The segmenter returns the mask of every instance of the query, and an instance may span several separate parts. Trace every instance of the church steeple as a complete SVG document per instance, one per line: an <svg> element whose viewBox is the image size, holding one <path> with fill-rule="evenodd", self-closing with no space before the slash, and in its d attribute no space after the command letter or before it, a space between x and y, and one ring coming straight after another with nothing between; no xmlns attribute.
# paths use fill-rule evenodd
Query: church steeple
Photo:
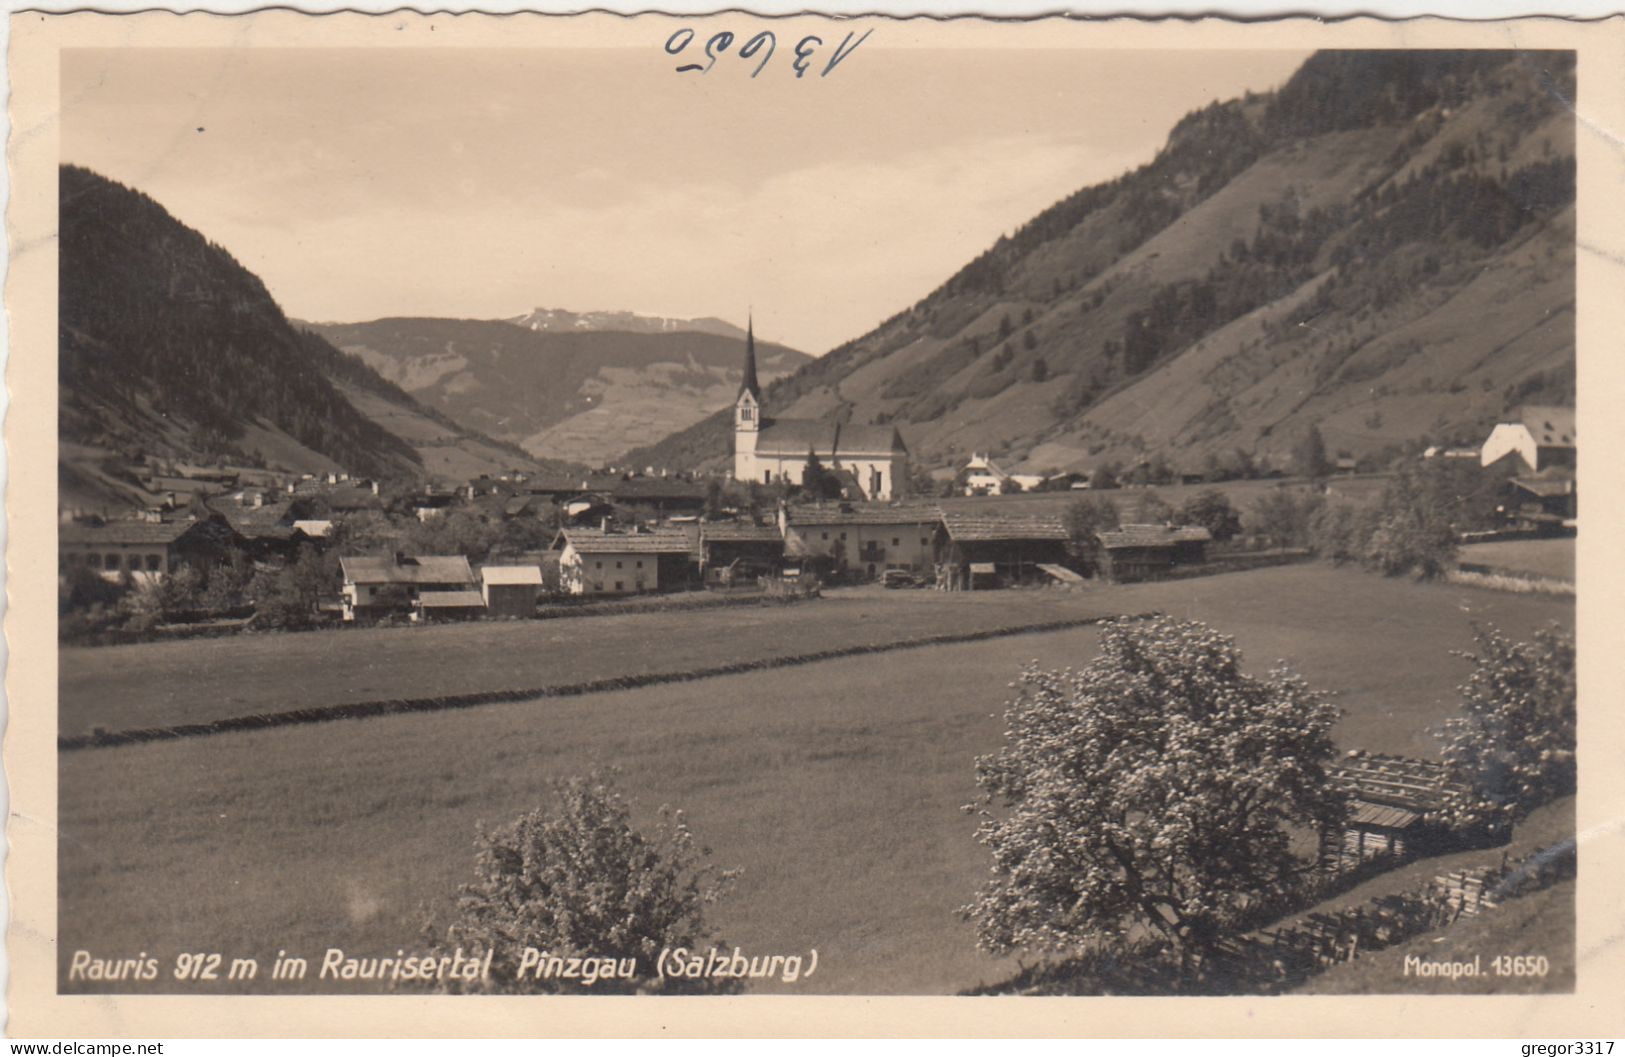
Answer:
<svg viewBox="0 0 1625 1057"><path fill-rule="evenodd" d="M747 326L747 339L742 383L740 391L741 395L748 391L759 405L761 396L757 373L757 369L753 330L753 313L748 317Z"/></svg>

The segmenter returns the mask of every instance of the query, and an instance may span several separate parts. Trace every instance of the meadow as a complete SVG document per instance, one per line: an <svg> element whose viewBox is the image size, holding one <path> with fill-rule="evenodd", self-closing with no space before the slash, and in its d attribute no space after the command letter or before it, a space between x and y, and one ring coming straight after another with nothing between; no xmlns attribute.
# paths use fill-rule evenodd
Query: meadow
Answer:
<svg viewBox="0 0 1625 1057"><path fill-rule="evenodd" d="M1088 663L1098 634L1087 628L871 655L637 690L69 752L60 755L59 940L64 965L77 947L112 956L210 950L268 961L281 949L317 960L327 945L366 955L423 945L422 925L445 911L470 873L476 824L499 824L539 804L547 779L613 763L644 820L663 803L682 808L719 866L744 868L736 890L713 914L728 941L765 954L820 951L819 973L782 988L800 992L947 993L1005 979L1015 964L981 954L956 912L987 874L986 852L972 840L973 757L997 747L1010 680L1029 659L1050 667ZM1521 639L1549 620L1573 623L1570 601L1388 580L1355 571L1304 565L1136 587L958 596L908 592L800 607L748 610L749 622L698 632L669 619L643 626L648 650L729 635L731 649L804 648L808 613L824 618L874 604L902 613L991 610L1042 614L1089 605L1202 619L1235 636L1254 671L1283 659L1346 710L1337 734L1343 747L1432 754L1428 729L1453 712L1473 620L1489 621ZM177 690L189 678L142 659L144 677L125 684L138 697L152 677ZM464 652L438 656L439 669L479 675ZM291 661L260 657L262 679L281 679ZM379 659L349 651L348 664L377 673ZM590 637L599 619L562 622ZM414 629L401 637L414 644L441 641ZM699 611L684 618L734 618L734 611ZM626 631L623 663L641 662ZM331 636L348 644L373 641L359 632Z"/></svg>

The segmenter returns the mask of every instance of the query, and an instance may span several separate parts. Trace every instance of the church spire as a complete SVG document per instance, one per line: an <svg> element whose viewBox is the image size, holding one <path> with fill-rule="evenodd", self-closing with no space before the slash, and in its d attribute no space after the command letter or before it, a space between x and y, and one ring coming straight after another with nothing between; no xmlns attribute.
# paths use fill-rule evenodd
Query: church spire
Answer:
<svg viewBox="0 0 1625 1057"><path fill-rule="evenodd" d="M747 339L741 393L749 392L756 401L760 402L761 394L757 374L757 369L753 330L753 312L748 316L747 327Z"/></svg>

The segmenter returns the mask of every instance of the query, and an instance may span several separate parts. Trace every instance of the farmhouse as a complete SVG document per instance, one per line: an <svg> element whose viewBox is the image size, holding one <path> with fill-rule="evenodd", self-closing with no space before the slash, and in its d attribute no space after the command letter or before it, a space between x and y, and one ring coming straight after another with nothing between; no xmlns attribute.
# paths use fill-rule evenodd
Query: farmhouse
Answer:
<svg viewBox="0 0 1625 1057"><path fill-rule="evenodd" d="M448 590L423 593L413 600L410 620L422 622L436 622L477 619L487 613L481 591L475 590Z"/></svg>
<svg viewBox="0 0 1625 1057"><path fill-rule="evenodd" d="M104 579L117 580L125 571L134 576L157 578L172 572L184 564L200 565L223 560L236 543L234 532L224 518L216 515L207 518L170 521L138 519L107 521L72 521L59 526L59 553L63 567L82 566L98 572Z"/></svg>
<svg viewBox="0 0 1625 1057"><path fill-rule="evenodd" d="M815 456L828 469L851 472L863 497L873 500L892 499L900 483L905 480L908 452L896 427L806 420L769 420L762 415L760 387L757 378L753 328L748 328L743 381L734 408L734 477L741 482L801 484L809 456Z"/></svg>
<svg viewBox="0 0 1625 1057"><path fill-rule="evenodd" d="M965 483L964 494L970 496L999 494L1012 487L1025 491L1037 490L1044 483L1045 477L1034 475L1017 475L1008 473L996 464L989 455L973 453L965 469Z"/></svg>
<svg viewBox="0 0 1625 1057"><path fill-rule="evenodd" d="M1113 531L1104 531L1097 534L1100 551L1100 576L1112 582L1129 582L1160 578L1179 565L1199 564L1205 561L1205 547L1211 536L1208 529L1198 526L1130 524Z"/></svg>
<svg viewBox="0 0 1625 1057"><path fill-rule="evenodd" d="M781 508L780 519L787 557L807 562L835 575L854 573L872 580L888 569L906 569L920 574L933 567L933 535L942 515L936 506L916 505L838 503Z"/></svg>
<svg viewBox="0 0 1625 1057"><path fill-rule="evenodd" d="M1065 567L1070 537L1060 515L1041 513L943 511L933 541L939 586L951 590L1032 582L1048 575L1043 566Z"/></svg>
<svg viewBox="0 0 1625 1057"><path fill-rule="evenodd" d="M527 617L533 614L543 587L542 569L539 565L483 566L480 571L482 600L487 613L492 616L511 617Z"/></svg>
<svg viewBox="0 0 1625 1057"><path fill-rule="evenodd" d="M1322 863L1329 868L1347 870L1373 858L1407 859L1422 854L1453 849L1474 841L1496 836L1492 833L1462 833L1442 824L1436 814L1459 788L1450 783L1444 765L1435 761L1355 751L1349 752L1342 766L1332 770L1331 777L1350 797L1350 812L1341 831L1322 834Z"/></svg>
<svg viewBox="0 0 1625 1057"><path fill-rule="evenodd" d="M1576 467L1575 413L1573 408L1531 405L1523 408L1517 420L1496 424L1480 450L1480 465L1486 467L1511 458L1514 464L1509 468L1515 473L1534 473L1552 466Z"/></svg>
<svg viewBox="0 0 1625 1057"><path fill-rule="evenodd" d="M733 580L738 570L743 568L756 573L780 568L785 554L785 542L778 526L738 522L701 523L698 533L701 575L707 583L716 583L726 579Z"/></svg>
<svg viewBox="0 0 1625 1057"><path fill-rule="evenodd" d="M560 551L559 563L561 587L567 593L578 595L623 595L650 592L680 586L687 578L677 572L688 568L692 561L693 543L687 531L666 529L650 530L636 528L621 530L606 528L568 528L561 531L553 546Z"/></svg>
<svg viewBox="0 0 1625 1057"><path fill-rule="evenodd" d="M398 552L390 557L341 557L343 617L346 621L374 618L405 609L415 609L418 601L428 595L444 592L464 593L458 604L468 605L467 592L481 598L466 556L409 556ZM437 608L440 599L429 608Z"/></svg>

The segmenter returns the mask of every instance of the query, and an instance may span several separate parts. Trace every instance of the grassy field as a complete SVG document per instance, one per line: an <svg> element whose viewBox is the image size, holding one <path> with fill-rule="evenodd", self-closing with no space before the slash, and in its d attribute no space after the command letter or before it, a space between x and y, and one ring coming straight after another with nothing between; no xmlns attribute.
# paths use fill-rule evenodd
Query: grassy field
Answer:
<svg viewBox="0 0 1625 1057"><path fill-rule="evenodd" d="M60 760L59 942L65 961L77 947L110 954L210 950L269 959L280 948L316 959L327 945L384 956L419 942L421 922L446 906L470 870L476 822L500 823L537 804L546 780L600 762L618 764L644 818L663 802L682 807L719 864L745 869L737 890L715 913L728 939L760 953L820 951L820 972L793 986L799 992L947 993L1006 978L1014 965L976 953L971 932L954 914L986 875L987 861L960 806L973 797L972 759L998 744L1009 683L1021 663L1082 664L1094 655L1096 632L1083 629L836 660L790 669L571 698L63 753ZM1321 566L1297 566L1132 588L953 596L911 592L785 609L749 610L750 622L698 628L645 624L644 636L732 637L734 650L762 648L809 633L804 614L862 613L871 605L939 614L937 606L1032 611L1092 604L1131 610L1154 608L1207 621L1235 636L1255 670L1285 658L1315 686L1340 692L1342 744L1392 752L1433 752L1426 730L1452 711L1465 665L1448 651L1470 646L1469 620L1491 620L1521 638L1547 620L1572 621L1567 601L1390 580ZM123 684L137 698L154 677L176 692L190 680L139 656L144 677ZM492 627L402 632L399 658L443 631L505 631ZM274 680L296 662L267 655L256 659L258 680ZM347 664L377 674L382 662L350 647ZM551 635L607 623L596 618L542 631ZM331 636L342 645L373 641L366 632ZM304 636L282 636L283 649L308 649ZM640 662L626 631L624 663ZM733 610L689 615L734 619Z"/></svg>
<svg viewBox="0 0 1625 1057"><path fill-rule="evenodd" d="M1461 547L1457 556L1460 562L1487 566L1495 570L1518 574L1528 574L1571 582L1575 581L1575 538L1508 540L1473 544Z"/></svg>

